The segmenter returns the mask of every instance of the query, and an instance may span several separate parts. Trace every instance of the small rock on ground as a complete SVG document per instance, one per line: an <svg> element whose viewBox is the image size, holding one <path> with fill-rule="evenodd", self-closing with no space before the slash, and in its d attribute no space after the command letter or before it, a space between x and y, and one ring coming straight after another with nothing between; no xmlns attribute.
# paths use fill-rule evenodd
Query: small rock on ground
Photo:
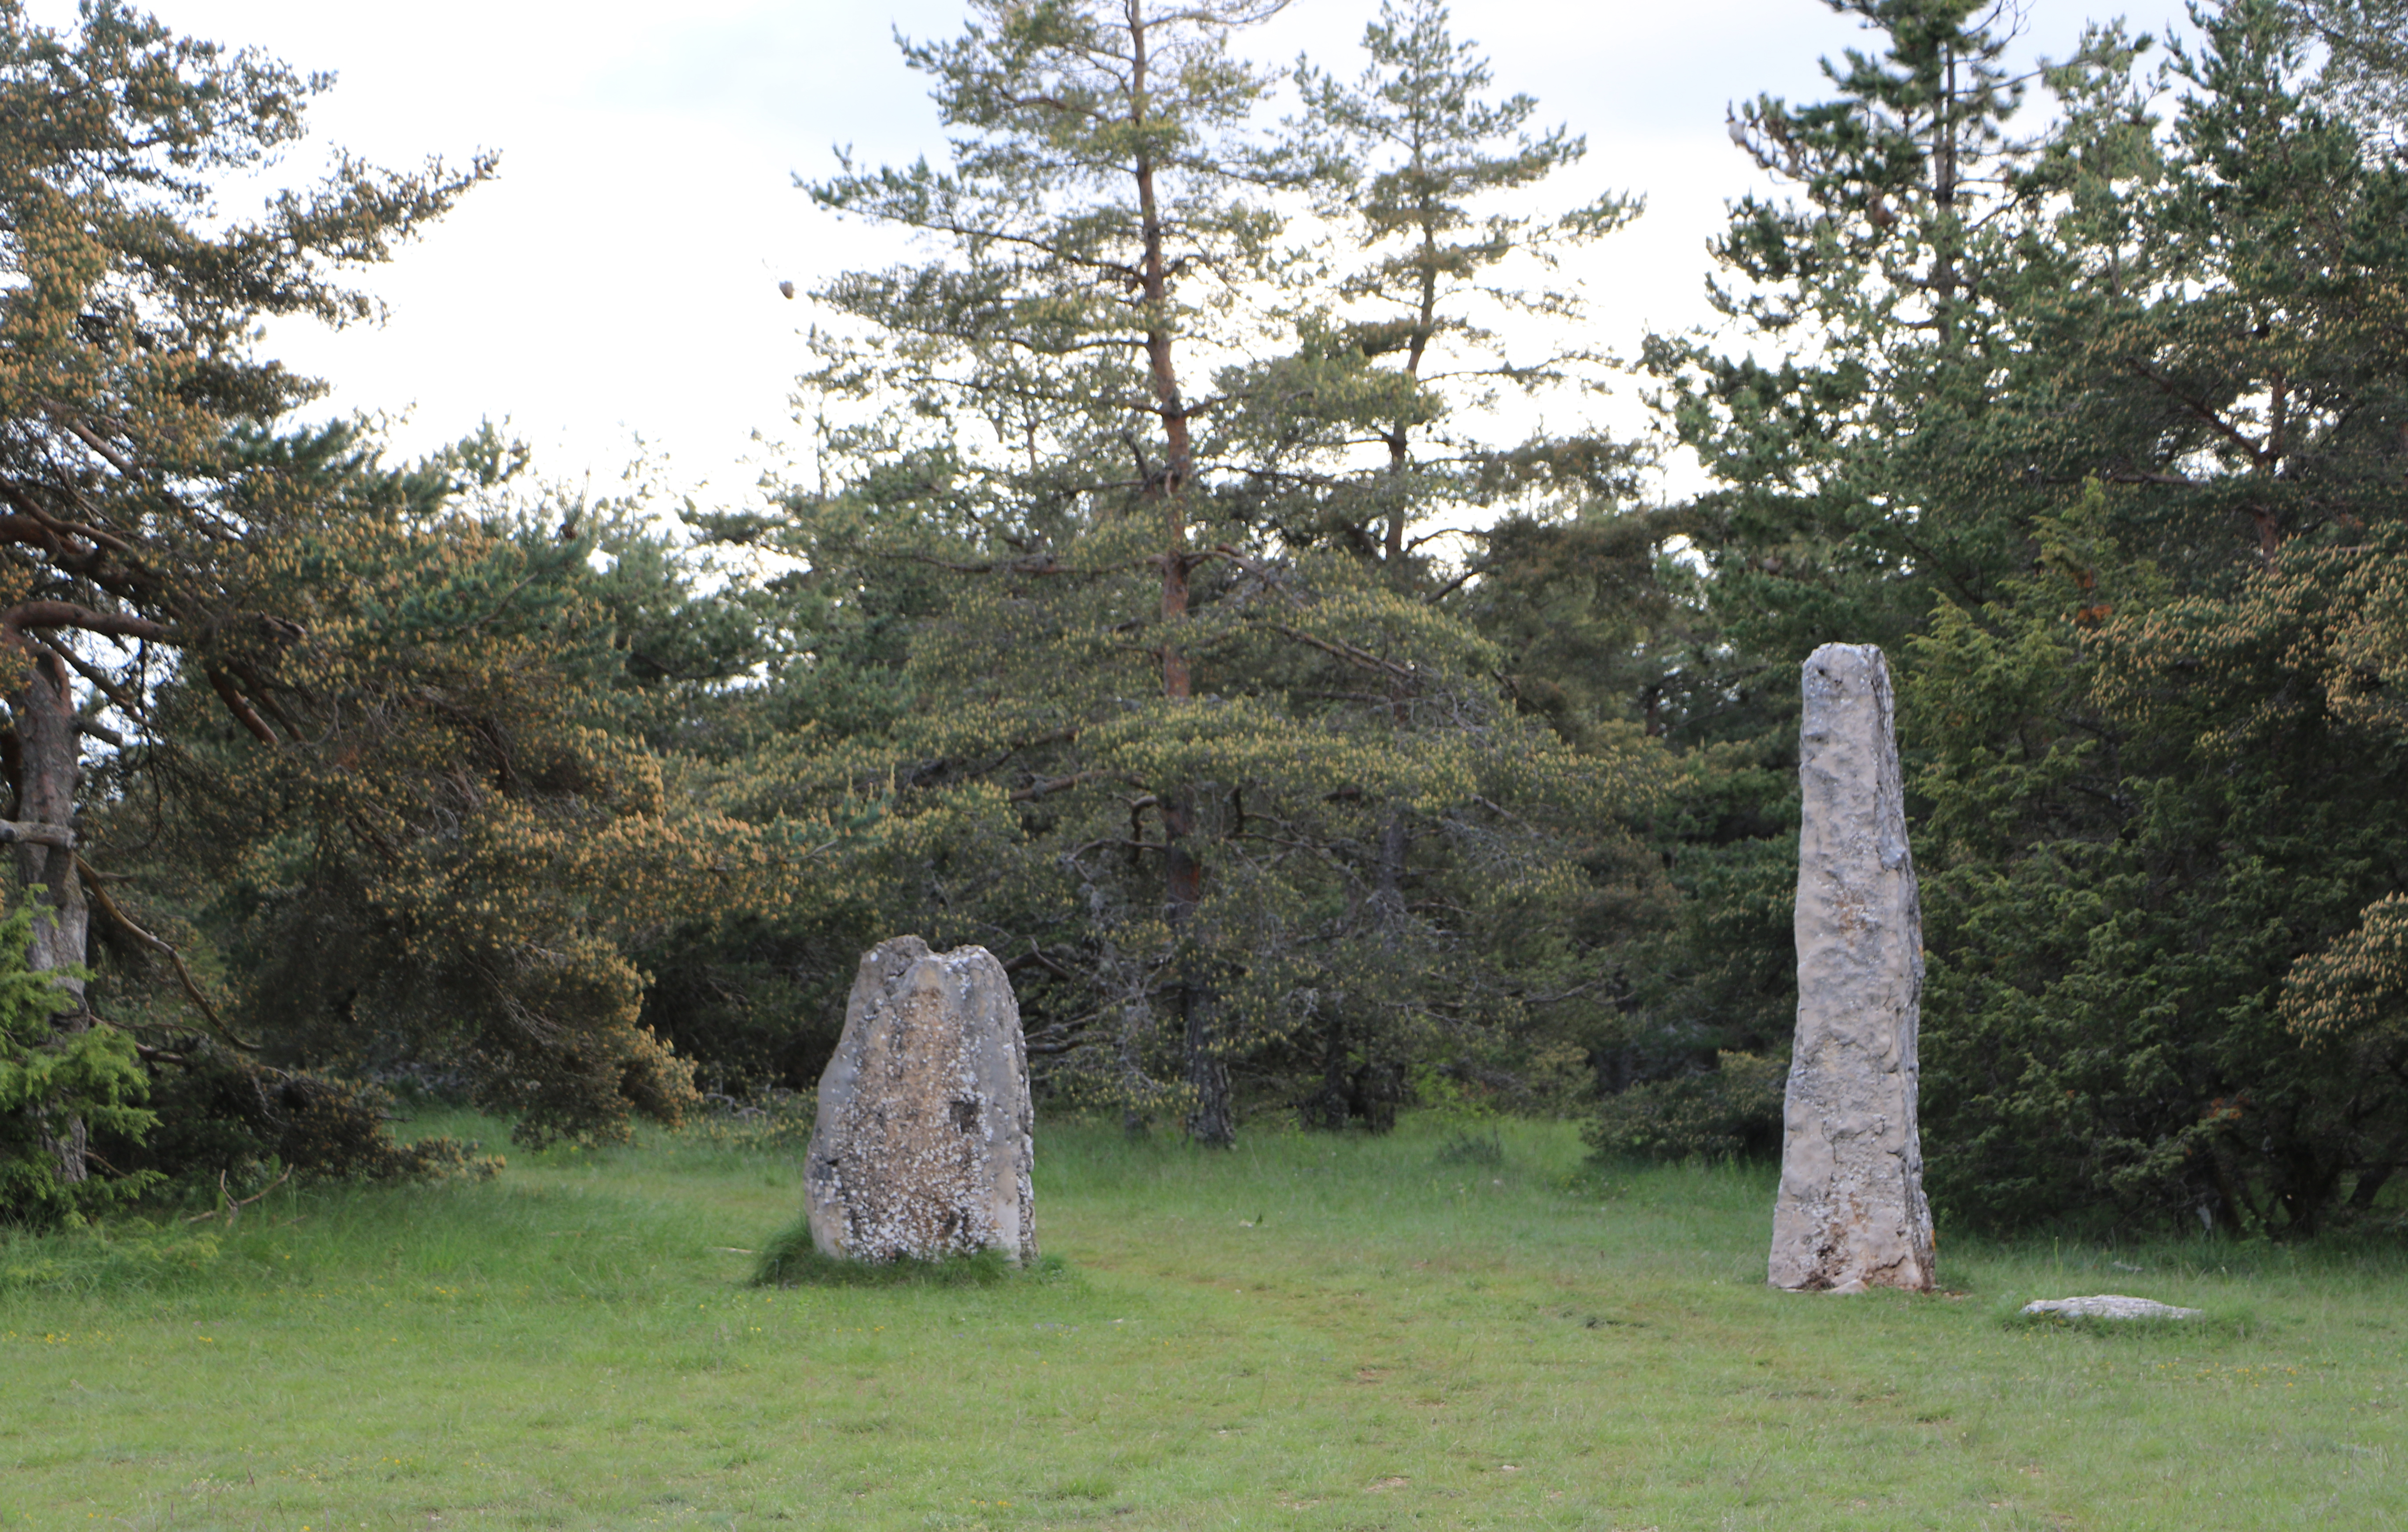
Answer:
<svg viewBox="0 0 2408 1532"><path fill-rule="evenodd" d="M2196 1319L2203 1316L2202 1310L2174 1306L2149 1299L2114 1295L2099 1295L2029 1302L2020 1311L2027 1315L2051 1315L2119 1319Z"/></svg>

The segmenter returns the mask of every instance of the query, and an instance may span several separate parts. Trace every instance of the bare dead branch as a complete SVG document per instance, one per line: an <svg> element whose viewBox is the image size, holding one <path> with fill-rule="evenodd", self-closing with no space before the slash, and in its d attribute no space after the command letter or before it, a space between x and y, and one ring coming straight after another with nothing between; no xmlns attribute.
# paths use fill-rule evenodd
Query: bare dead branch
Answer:
<svg viewBox="0 0 2408 1532"><path fill-rule="evenodd" d="M62 646L36 639L43 649L74 669L128 716L147 724L149 721L140 703L115 684L114 680L105 672ZM113 730L111 735L100 735L122 748L123 741L113 737ZM84 732L93 733L98 726L94 725Z"/></svg>
<svg viewBox="0 0 2408 1532"><path fill-rule="evenodd" d="M99 875L79 856L78 863L89 899L110 921L142 945L165 956L173 966L184 993L221 1038L237 1049L256 1054L261 1045L242 1039L224 1023L189 969L178 948L136 924L108 895Z"/></svg>
<svg viewBox="0 0 2408 1532"><path fill-rule="evenodd" d="M211 666L207 668L207 675L212 688L232 714L256 737L265 743L273 746L280 743L277 736L251 707L236 687L232 680L221 669Z"/></svg>
<svg viewBox="0 0 2408 1532"><path fill-rule="evenodd" d="M1098 780L1128 780L1125 774L1113 771L1092 769L1072 773L1060 778L1039 780L1027 787L1011 791L1008 795L1008 801L1016 802L1031 801L1054 793Z"/></svg>
<svg viewBox="0 0 2408 1532"><path fill-rule="evenodd" d="M1401 666L1340 640L1323 638L1283 623L1269 623L1263 625L1286 637L1321 651L1349 664L1411 681L1417 681L1420 678L1411 666Z"/></svg>
<svg viewBox="0 0 2408 1532"><path fill-rule="evenodd" d="M75 831L69 826L26 821L0 820L0 843L22 843L45 845L57 849L72 851L76 844Z"/></svg>
<svg viewBox="0 0 2408 1532"><path fill-rule="evenodd" d="M2136 375L2150 382L2183 407L2186 411L2228 438L2248 455L2253 463L2262 465L2267 455L2266 450L2213 408L2157 370L2138 358L2127 358L2126 366Z"/></svg>
<svg viewBox="0 0 2408 1532"><path fill-rule="evenodd" d="M22 602L0 616L0 626L18 632L65 627L117 637L172 643L170 630L154 621L131 614L97 611L68 601L44 599Z"/></svg>
<svg viewBox="0 0 2408 1532"><path fill-rule="evenodd" d="M197 1223L222 1215L231 1226L240 1210L262 1200L290 1179L294 1168L288 1165L276 1181L252 1196L237 1200L230 1198L226 1186L226 1173L222 1170L219 1179L220 1205L202 1213L187 1216L185 1223Z"/></svg>

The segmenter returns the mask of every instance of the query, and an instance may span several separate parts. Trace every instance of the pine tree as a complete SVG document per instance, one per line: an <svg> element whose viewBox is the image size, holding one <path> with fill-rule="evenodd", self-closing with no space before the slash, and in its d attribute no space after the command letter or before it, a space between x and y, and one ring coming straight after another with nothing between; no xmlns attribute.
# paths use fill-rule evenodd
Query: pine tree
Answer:
<svg viewBox="0 0 2408 1532"><path fill-rule="evenodd" d="M950 237L964 265L848 277L816 296L898 338L894 367L862 372L884 345L881 336L830 363L821 380L910 388L956 428L979 428L1025 451L1028 477L1069 474L1049 486L1055 505L1099 492L1122 502L1111 558L1154 568L1160 594L1148 643L1163 699L1175 710L1193 699L1192 640L1185 632L1194 573L1217 554L1198 546L1197 423L1211 404L1191 396L1197 349L1216 339L1211 289L1240 290L1260 270L1274 222L1244 193L1262 178L1239 135L1268 81L1230 54L1229 34L1273 15L1277 4L1222 3L1154 16L1140 3L1114 8L1058 3L993 7L955 43L906 47L906 62L931 76L942 122L963 133L953 175L928 168L845 176L810 190L828 208ZM1198 981L1179 982L1192 1133L1210 1143L1231 1134L1226 1072ZM1192 785L1165 783L1151 806L1159 823L1167 919L1175 930L1191 924L1203 888ZM1063 528L1028 527L1023 559L1052 559Z"/></svg>
<svg viewBox="0 0 2408 1532"><path fill-rule="evenodd" d="M1676 629L1652 643L1646 686L1669 736L1686 751L1681 792L1656 827L1680 899L1669 930L1642 961L1615 1077L1622 1081L1712 1067L1719 1053L1774 1054L1785 1044L1795 1003L1789 905L1794 882L1796 665L1821 641L1881 642L1896 652L1940 591L1977 594L2025 557L2009 508L1960 493L1997 473L1989 416L1999 377L2015 356L2014 313L2024 260L2015 241L2031 199L2023 179L2038 150L2009 135L2027 87L2008 73L1998 14L1957 0L1869 0L1833 7L1863 23L1871 45L1822 64L1834 94L1804 106L1764 96L1730 111L1732 140L1784 193L1735 202L1708 293L1726 322L1719 334L1649 337L1642 353L1667 422L1716 482L1674 521L1703 577Z"/></svg>
<svg viewBox="0 0 2408 1532"><path fill-rule="evenodd" d="M1230 379L1229 391L1248 401L1227 425L1249 451L1243 480L1251 514L1295 550L1328 546L1368 561L1389 586L1450 608L1506 649L1501 663L1515 707L1548 722L1568 743L1610 756L1627 750L1628 698L1568 709L1562 668L1610 655L1609 671L1574 681L1585 703L1622 690L1636 698L1662 679L1635 680L1634 608L1612 615L1618 640L1571 654L1532 652L1563 644L1567 630L1516 630L1515 577L1567 552L1587 578L1627 579L1580 559L1603 548L1644 545L1641 599L1660 611L1654 554L1679 534L1673 519L1622 511L1637 495L1645 452L1589 425L1502 441L1492 431L1499 398L1569 406L1574 421L1619 367L1612 356L1577 339L1587 318L1576 287L1558 281L1561 260L1638 217L1640 199L1608 192L1560 212L1537 209L1585 159L1585 142L1561 127L1535 128L1536 100L1521 93L1492 100L1491 66L1474 43L1457 38L1443 3L1386 4L1362 35L1363 68L1353 79L1301 61L1285 163L1309 169L1319 252L1292 275L1296 349ZM1320 1121L1343 1122L1361 1094L1339 1081L1381 1049L1379 1025L1326 1014ZM1427 825L1401 812L1381 827L1373 907L1399 910L1399 882ZM1510 514L1490 529L1471 529L1503 508ZM1534 321L1550 338L1527 340Z"/></svg>
<svg viewBox="0 0 2408 1532"><path fill-rule="evenodd" d="M1715 307L1771 356L1726 354L1705 338L1652 337L1646 352L1681 439L1726 488L1706 496L1700 539L1733 639L1774 664L1793 663L1824 640L1896 642L1941 590L1975 601L2021 557L2012 533L1951 503L1980 471L1986 407L2002 368L2012 365L2020 254L2014 238L2031 191L2023 177L2036 147L2008 135L2026 85L2007 73L1996 13L1970 0L1867 0L1835 7L1877 35L1883 50L1824 62L1838 95L1803 107L1767 96L1731 113L1733 141L1795 196L1780 202L1743 197L1713 251L1727 277L1709 285Z"/></svg>
<svg viewBox="0 0 2408 1532"><path fill-rule="evenodd" d="M182 37L116 4L92 4L67 33L42 28L5 3L0 31L0 651L8 700L6 764L20 884L40 890L32 964L68 997L51 1045L65 1057L93 1026L136 1038L146 1066L170 1071L240 1056L267 1071L437 1062L460 1068L532 1138L621 1132L631 1110L674 1119L692 1095L685 1067L638 1022L642 976L626 956L638 929L736 885L773 893L825 838L792 826L751 831L676 813L625 707L637 672L588 561L595 543L556 500L538 523L498 497L523 457L488 433L423 464L390 466L357 424L295 428L288 414L320 391L258 350L262 319L297 314L337 325L374 318L376 302L351 283L492 172L491 159L398 175L342 156L322 184L280 194L248 221L216 207L226 182L294 141L324 78L303 78L266 56ZM52 1113L63 1185L93 1174L78 1113Z"/></svg>
<svg viewBox="0 0 2408 1532"><path fill-rule="evenodd" d="M2394 154L2408 147L2408 5L2400 0L2294 0L2284 7L2283 21L2293 37L2320 46L2325 56L2312 93L2318 102L2338 114L2350 117L2372 146L2386 146Z"/></svg>
<svg viewBox="0 0 2408 1532"><path fill-rule="evenodd" d="M1564 256L1624 226L1641 211L1639 198L1609 193L1554 215L1531 211L1530 199L1585 158L1585 142L1559 126L1534 132L1535 99L1520 93L1490 101L1491 67L1473 43L1456 38L1440 0L1386 1L1362 39L1367 67L1352 82L1305 63L1297 71L1302 107L1288 160L1309 168L1330 250L1310 268L1297 353L1269 364L1241 421L1261 457L1253 468L1257 491L1292 542L1334 538L1387 565L1392 579L1412 583L1409 561L1440 535L1414 536L1430 517L1508 502L1534 490L1570 502L1628 500L1642 454L1594 430L1509 445L1489 440L1481 426L1500 390L1528 396L1602 388L1613 359L1574 339L1586 319L1577 292L1550 283ZM1499 331L1541 321L1555 338L1532 349Z"/></svg>
<svg viewBox="0 0 2408 1532"><path fill-rule="evenodd" d="M943 936L987 941L1022 981L1033 1052L1061 1084L1144 1110L1176 1103L1198 1141L1226 1143L1234 1126L1232 1068L1268 1084L1309 1067L1390 1113L1412 1068L1466 1057L1516 1029L1573 944L1542 896L1584 909L1583 854L1606 855L1620 836L1612 812L1639 791L1645 770L1630 747L1582 764L1503 704L1487 647L1452 618L1346 553L1282 546L1263 524L1256 444L1275 424L1283 374L1248 359L1278 341L1275 234L1297 160L1248 139L1267 79L1231 56L1231 36L1262 11L1060 6L995 7L957 43L908 48L957 136L953 169L851 173L813 190L827 205L939 236L945 254L931 265L840 278L820 296L857 327L833 337L819 389L911 403L827 432L825 490L795 494L791 543L820 577L909 615L902 669L913 699L882 740L796 739L827 793L892 792L896 837L874 874ZM1340 1010L1379 1031L1377 1058L1300 1047ZM1426 828L1415 866L1396 849L1406 816Z"/></svg>
<svg viewBox="0 0 2408 1532"><path fill-rule="evenodd" d="M2397 723L2370 700L2391 670L2401 514L2398 426L2408 374L2395 299L2408 262L2408 172L2309 98L2303 59L2272 4L2242 0L2199 17L2205 45L2175 61L2183 93L2155 176L2086 180L2077 141L2054 161L2065 191L2049 299L2028 306L2030 353L2000 411L2056 511L2032 520L2035 563L1983 603L1944 603L1906 665L1903 716L1925 758L1914 788L1930 806L1922 838L1931 966L1926 1121L1956 1148L1935 1160L1935 1192L1967 1213L2003 1223L2063 1216L2070 1204L2130 1221L2198 1218L2231 1231L2308 1231L2385 1184L2408 1140L2386 936L2401 883Z"/></svg>
<svg viewBox="0 0 2408 1532"><path fill-rule="evenodd" d="M259 608L248 584L255 544L223 495L242 471L229 439L236 425L268 421L310 395L314 387L249 350L261 317L303 313L335 324L369 317L374 304L338 280L343 269L380 260L490 171L490 161L402 176L345 160L321 187L281 195L254 222L211 217L216 178L257 165L298 135L307 100L326 85L262 56L174 36L152 20L109 2L88 6L66 36L35 24L14 0L0 7L0 660L6 660L13 840L20 885L42 889L31 964L63 977L67 1033L90 1025L76 973L85 959L90 913L76 830L84 739L112 733L94 714L113 707L128 721L147 716L150 688L173 671L205 678L230 718L266 739L248 666L288 637L286 619ZM65 1181L84 1178L83 1128L70 1122L58 1149Z"/></svg>

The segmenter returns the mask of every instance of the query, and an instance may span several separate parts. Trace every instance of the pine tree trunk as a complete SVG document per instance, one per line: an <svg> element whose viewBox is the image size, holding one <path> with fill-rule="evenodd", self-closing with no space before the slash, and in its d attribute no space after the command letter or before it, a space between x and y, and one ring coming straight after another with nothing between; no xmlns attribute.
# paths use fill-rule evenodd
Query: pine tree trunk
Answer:
<svg viewBox="0 0 2408 1532"><path fill-rule="evenodd" d="M1183 703L1192 697L1192 679L1182 642L1192 562L1185 516L1185 495L1195 471L1189 417L1177 376L1162 217L1156 194L1154 160L1140 152L1134 169L1142 251L1139 290L1145 308L1148 383L1167 447L1162 472L1146 486L1145 496L1158 504L1163 515L1160 672L1166 699ZM1184 1073L1193 1096L1188 1131L1199 1142L1224 1147L1234 1138L1226 1067L1215 1047L1210 995L1190 964L1182 962L1179 988ZM1192 786L1161 792L1168 915L1174 934L1184 931L1200 899L1203 868L1194 841ZM1134 0L1126 12L1131 43L1129 92L1137 127L1145 125L1150 21Z"/></svg>
<svg viewBox="0 0 2408 1532"><path fill-rule="evenodd" d="M1326 1014L1323 1029L1323 1074L1320 1091L1304 1101L1301 1117L1304 1127L1336 1132L1346 1126L1350 1114L1350 1100L1346 1030L1343 1011L1334 1006Z"/></svg>
<svg viewBox="0 0 2408 1532"><path fill-rule="evenodd" d="M1182 1025L1183 1076L1191 1096L1185 1127L1192 1140L1210 1147L1227 1147L1235 1140L1227 1067L1216 1044L1213 997L1210 986L1191 960L1182 958L1176 1003ZM1166 832L1165 871L1169 918L1175 937L1182 932L1200 901L1203 867L1190 850L1194 833L1192 808L1186 801L1164 804L1161 811Z"/></svg>
<svg viewBox="0 0 2408 1532"><path fill-rule="evenodd" d="M1408 378L1416 380L1435 331L1438 267L1442 257L1438 246L1439 221L1444 212L1425 190L1418 208L1421 246L1415 321L1403 370ZM1403 571L1411 510L1408 497L1399 490L1389 511L1382 553L1392 575ZM1401 480L1410 470L1411 428L1408 420L1400 419L1391 423L1385 435L1391 474ZM1415 142L1412 165L1415 179L1426 187L1427 168L1425 145Z"/></svg>
<svg viewBox="0 0 2408 1532"><path fill-rule="evenodd" d="M1406 910L1400 883L1410 838L1402 811L1393 809L1383 822L1380 835L1372 903L1376 924L1391 927L1401 923Z"/></svg>
<svg viewBox="0 0 2408 1532"><path fill-rule="evenodd" d="M1227 1064L1214 1049L1213 1001L1210 992L1188 983L1182 988L1182 1008L1184 1012L1186 1043L1186 1081L1194 1095L1186 1125L1190 1139L1207 1148L1227 1148L1234 1144L1234 1126Z"/></svg>
<svg viewBox="0 0 2408 1532"><path fill-rule="evenodd" d="M2364 1211L2372 1209L2377 1196L2398 1168L2403 1150L2408 1150L2408 1141L2395 1140L2386 1153L2386 1157L2366 1166L2358 1171L2349 1205L2354 1211Z"/></svg>
<svg viewBox="0 0 2408 1532"><path fill-rule="evenodd" d="M72 828L79 771L79 743L72 688L64 666L53 655L36 651L25 685L9 698L17 743L17 820ZM89 913L74 849L20 841L15 852L20 889L42 888L39 903L29 956L29 967L41 973L80 966L86 958ZM60 1180L79 1184L88 1175L86 1124L77 1116L57 1135L44 1138L58 1158ZM78 1032L91 1024L80 978L63 972L57 981L71 1002L52 1023L60 1032Z"/></svg>

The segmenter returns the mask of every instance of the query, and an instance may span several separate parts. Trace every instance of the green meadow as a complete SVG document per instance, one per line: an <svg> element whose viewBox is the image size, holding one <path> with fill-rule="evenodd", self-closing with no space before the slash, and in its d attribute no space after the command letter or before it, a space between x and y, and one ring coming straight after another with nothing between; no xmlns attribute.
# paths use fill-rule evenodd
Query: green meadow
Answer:
<svg viewBox="0 0 2408 1532"><path fill-rule="evenodd" d="M2408 1263L2396 1249L2196 1242L2108 1248L1942 1241L1943 1294L1801 1297L1761 1286L1772 1175L1765 1167L1596 1170L1567 1124L1511 1124L1483 1136L1413 1121L1384 1138L1256 1132L1217 1155L1073 1124L1039 1139L1040 1267L1022 1273L963 1267L863 1285L751 1286L756 1254L798 1210L799 1149L792 1140L710 1125L623 1150L520 1154L491 1182L274 1194L234 1222L140 1224L0 1241L0 1525L63 1528L882 1527L2249 1528L2408 1525L2401 1396L2408 1383ZM2205 1321L2117 1328L2020 1322L2026 1297L2126 1291L2208 1310ZM494 1124L453 1119L417 1129L496 1137Z"/></svg>

